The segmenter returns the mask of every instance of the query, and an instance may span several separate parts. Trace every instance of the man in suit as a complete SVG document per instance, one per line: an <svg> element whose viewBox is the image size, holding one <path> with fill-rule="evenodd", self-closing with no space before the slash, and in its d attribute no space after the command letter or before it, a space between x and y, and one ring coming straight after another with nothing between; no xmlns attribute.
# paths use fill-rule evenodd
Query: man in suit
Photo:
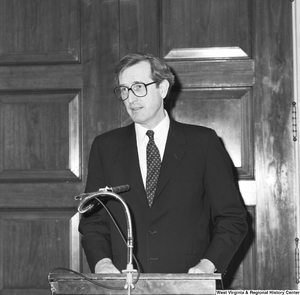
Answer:
<svg viewBox="0 0 300 295"><path fill-rule="evenodd" d="M122 101L134 123L128 126L110 131L95 138L90 154L86 192L93 192L105 187L111 187L127 184L132 188L121 195L130 209L133 224L134 242L133 251L143 273L203 273L224 272L247 232L246 213L235 185L230 160L215 132L208 128L179 123L171 119L164 108L164 102L174 82L174 77L168 66L161 60L149 54L131 54L124 57L117 66L116 75L117 86L115 93L118 99ZM82 216L79 229L82 234L82 243L91 271L98 273L117 273L126 267L126 247L114 223L103 208L99 206L95 212ZM147 147L149 140L147 130L153 130L155 147L159 152L158 172L153 173L159 176L151 197L147 198L150 189L148 180L150 168L147 168ZM126 219L122 205L115 200L107 200L106 205L123 233L126 234Z"/></svg>

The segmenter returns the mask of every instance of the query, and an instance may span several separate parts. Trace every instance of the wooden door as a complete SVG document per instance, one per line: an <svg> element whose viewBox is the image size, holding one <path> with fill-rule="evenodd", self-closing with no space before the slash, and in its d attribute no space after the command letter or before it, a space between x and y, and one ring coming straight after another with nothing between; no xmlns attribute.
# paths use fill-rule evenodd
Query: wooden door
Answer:
<svg viewBox="0 0 300 295"><path fill-rule="evenodd" d="M120 57L132 51L146 51L164 58L175 72L177 81L167 107L171 116L180 121L209 126L216 130L232 158L241 192L249 213L250 233L229 268L224 280L226 287L244 289L283 289L294 288L294 236L293 149L291 116L292 90L292 60L291 3L287 0L100 0L37 0L33 1L13 0L1 0L0 5L0 256L0 294L48 294L47 273L51 268L61 266L88 273L87 265L82 258L76 226L78 218L74 196L83 191L87 172L87 161L91 142L96 135L130 122L124 108L113 96L113 80L114 68Z"/></svg>
<svg viewBox="0 0 300 295"><path fill-rule="evenodd" d="M110 26L107 30L107 23L116 23L118 5L118 1L42 0L25 1L21 0L2 0L0 4L0 236L0 294L50 294L47 275L53 267L64 267L79 270L79 261L71 258L79 255L79 241L75 240L77 203L73 197L84 190L86 173L86 164L92 139L98 134L118 126L118 102L114 99L111 84L114 64L119 60L118 48L115 47L117 27Z"/></svg>

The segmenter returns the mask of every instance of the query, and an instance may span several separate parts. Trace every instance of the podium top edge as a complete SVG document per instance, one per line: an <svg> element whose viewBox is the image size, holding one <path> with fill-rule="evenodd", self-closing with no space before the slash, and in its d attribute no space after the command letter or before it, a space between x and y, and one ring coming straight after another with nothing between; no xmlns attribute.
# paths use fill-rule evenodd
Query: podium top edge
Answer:
<svg viewBox="0 0 300 295"><path fill-rule="evenodd" d="M207 274L200 274L170 273L141 273L139 280L221 280L221 273ZM84 273L80 274L70 273L50 273L49 276L49 280L52 281L75 280L85 280L84 276L91 280L105 280L126 279L126 274L104 274ZM136 278L136 273L132 275Z"/></svg>

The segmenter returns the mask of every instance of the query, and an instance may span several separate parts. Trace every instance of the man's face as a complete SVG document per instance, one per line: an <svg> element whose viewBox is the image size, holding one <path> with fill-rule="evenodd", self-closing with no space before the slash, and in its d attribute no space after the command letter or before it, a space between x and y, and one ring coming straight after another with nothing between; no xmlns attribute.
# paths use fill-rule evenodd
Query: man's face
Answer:
<svg viewBox="0 0 300 295"><path fill-rule="evenodd" d="M167 93L169 82L165 80L158 86L154 84L147 86L147 95L143 97L137 97L130 89L128 99L124 100L124 104L129 115L134 122L139 124L148 129L153 129L163 120L164 116L164 105L163 101ZM153 81L151 77L151 70L150 63L146 61L142 61L126 69L120 74L119 79L119 85L125 86L130 88L134 83L141 82L147 84Z"/></svg>

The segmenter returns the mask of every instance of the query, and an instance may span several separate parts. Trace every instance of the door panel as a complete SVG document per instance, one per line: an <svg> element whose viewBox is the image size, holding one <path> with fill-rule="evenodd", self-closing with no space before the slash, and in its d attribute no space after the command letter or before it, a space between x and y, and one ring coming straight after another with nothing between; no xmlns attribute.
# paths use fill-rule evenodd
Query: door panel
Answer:
<svg viewBox="0 0 300 295"><path fill-rule="evenodd" d="M81 179L79 142L80 140L79 125L81 110L80 92L76 91L63 91L59 92L48 91L44 93L36 90L31 92L21 91L11 91L0 94L1 112L4 130L1 143L3 154L2 161L0 162L1 168L0 180L7 181L44 181L72 181Z"/></svg>
<svg viewBox="0 0 300 295"><path fill-rule="evenodd" d="M246 88L233 88L203 88L183 89L178 92L173 91L170 99L169 108L171 116L176 120L186 123L200 125L212 128L217 132L230 156L236 169L239 179L253 179L254 174L253 151L253 142L252 133L253 131L251 90Z"/></svg>
<svg viewBox="0 0 300 295"><path fill-rule="evenodd" d="M45 286L46 279L45 275L52 267L64 265L69 265L69 253L70 243L69 236L65 234L69 232L69 219L75 213L72 211L64 211L17 209L15 210L1 210L1 216L0 220L1 228L1 247L3 255L1 264L2 274L1 294L25 294L27 289L38 289L41 294L46 293Z"/></svg>
<svg viewBox="0 0 300 295"><path fill-rule="evenodd" d="M1 26L0 39L1 46L0 53L0 64L4 65L9 64L15 65L26 64L44 64L48 63L52 64L56 63L60 64L69 63L80 63L80 0L68 1L25 1L13 0L11 1L0 1L0 28Z"/></svg>
<svg viewBox="0 0 300 295"><path fill-rule="evenodd" d="M249 12L250 5L248 0L228 0L224 1L220 0L209 1L205 0L190 0L186 1L178 0L165 0L161 2L161 20L162 26L161 35L162 37L161 42L162 46L161 50L162 56L167 56L170 51L180 48L193 48L236 47L240 48L251 57L250 20L250 16Z"/></svg>

